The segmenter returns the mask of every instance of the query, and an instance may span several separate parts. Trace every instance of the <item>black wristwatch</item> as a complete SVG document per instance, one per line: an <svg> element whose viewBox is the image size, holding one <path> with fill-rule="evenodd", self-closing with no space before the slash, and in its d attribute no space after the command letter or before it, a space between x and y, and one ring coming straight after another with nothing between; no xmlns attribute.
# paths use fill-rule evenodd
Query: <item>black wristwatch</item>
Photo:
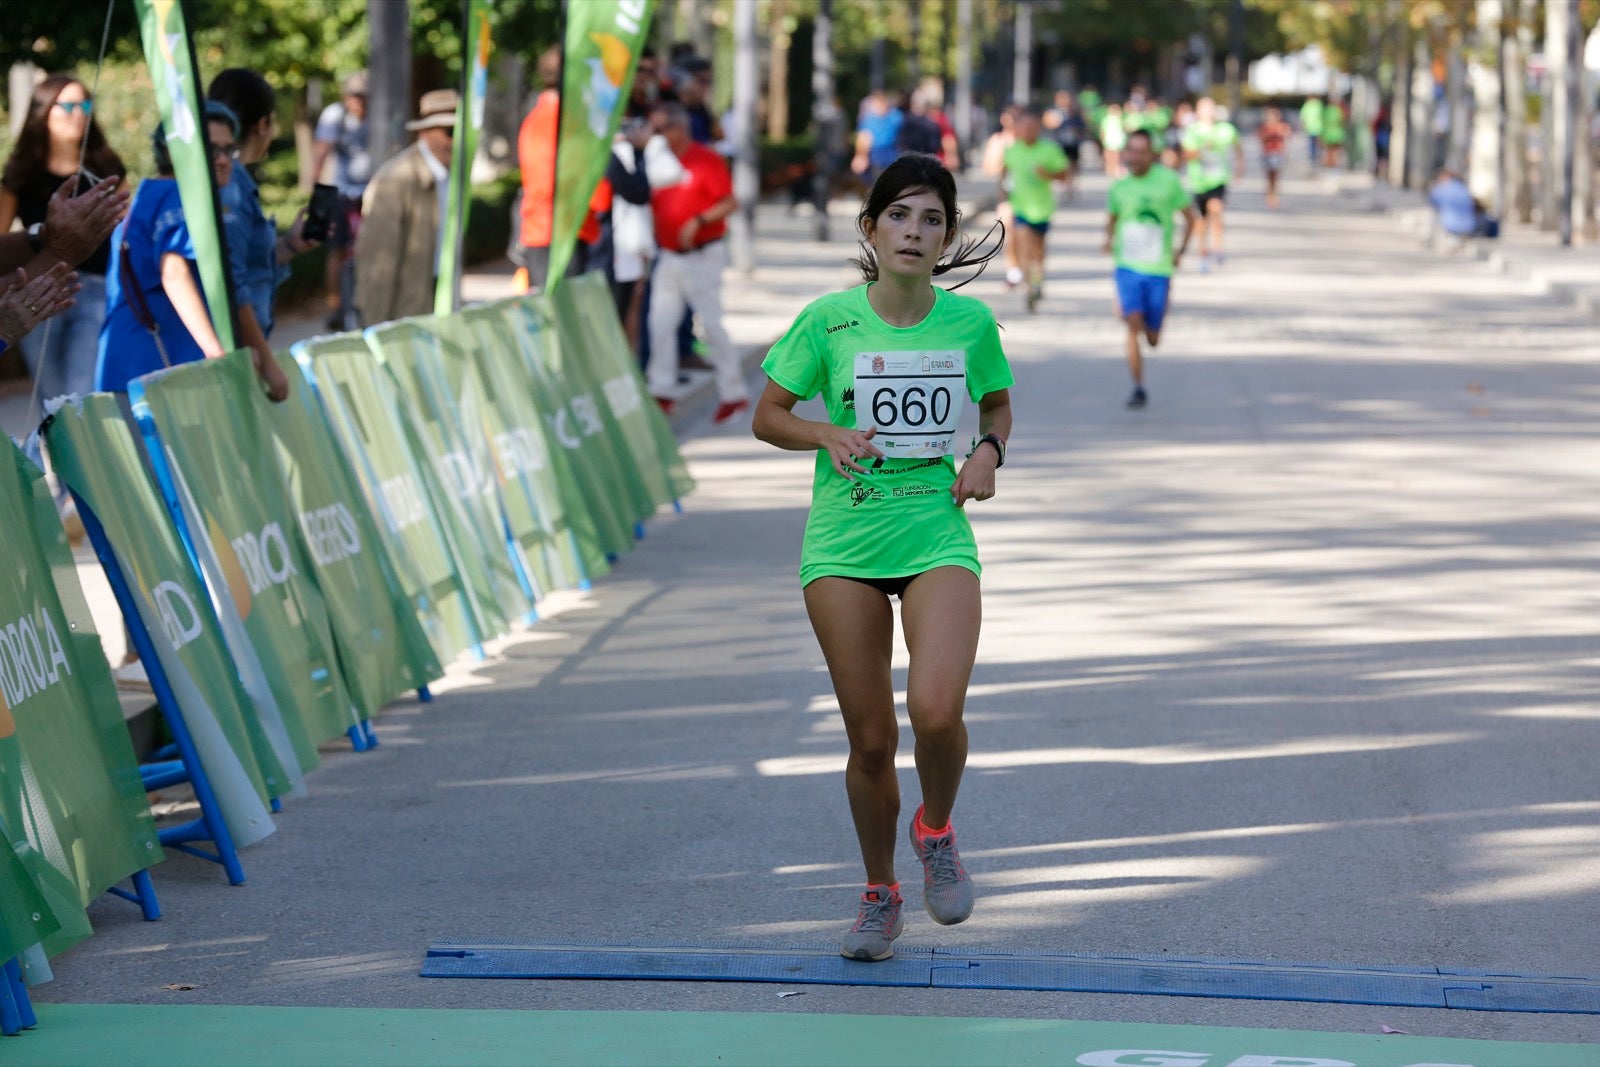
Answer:
<svg viewBox="0 0 1600 1067"><path fill-rule="evenodd" d="M32 253L36 255L42 252L44 244L43 232L44 222L37 222L26 228L26 234Z"/></svg>
<svg viewBox="0 0 1600 1067"><path fill-rule="evenodd" d="M978 446L986 442L993 446L998 456L997 468L1004 466L1006 455L1006 446L1003 438L994 433L988 433L981 436L972 448L974 453Z"/></svg>

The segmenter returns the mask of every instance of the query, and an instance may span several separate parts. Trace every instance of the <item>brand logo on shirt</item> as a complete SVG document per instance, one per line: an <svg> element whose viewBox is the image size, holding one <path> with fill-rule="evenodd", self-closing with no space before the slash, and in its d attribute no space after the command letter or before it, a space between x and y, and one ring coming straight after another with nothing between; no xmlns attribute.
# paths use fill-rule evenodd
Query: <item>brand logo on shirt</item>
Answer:
<svg viewBox="0 0 1600 1067"><path fill-rule="evenodd" d="M855 411L855 392L853 388L847 388L841 392L840 400L845 411Z"/></svg>
<svg viewBox="0 0 1600 1067"><path fill-rule="evenodd" d="M826 334L832 334L853 327L859 326L859 320L851 320L830 326L826 328Z"/></svg>
<svg viewBox="0 0 1600 1067"><path fill-rule="evenodd" d="M853 508L869 500L879 500L883 498L883 494L881 490L875 487L866 486L858 483L851 486L850 493Z"/></svg>

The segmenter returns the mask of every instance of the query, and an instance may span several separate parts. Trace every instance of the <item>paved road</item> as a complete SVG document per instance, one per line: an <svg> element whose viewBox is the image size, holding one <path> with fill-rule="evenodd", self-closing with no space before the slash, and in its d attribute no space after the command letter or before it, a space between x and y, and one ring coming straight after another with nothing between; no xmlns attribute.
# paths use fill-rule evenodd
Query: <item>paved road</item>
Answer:
<svg viewBox="0 0 1600 1067"><path fill-rule="evenodd" d="M990 274L968 290L994 302L1018 377L1017 427L998 499L974 509L985 565L985 634L968 706L973 755L958 814L965 854L981 893L972 921L947 930L910 911L906 943L1595 973L1600 950L1593 904L1600 882L1595 597L1600 329L1565 303L1473 263L1444 260L1395 239L1391 222L1293 184L1285 211L1268 215L1245 183L1225 273L1181 275L1167 341L1149 369L1150 409L1130 413L1105 261L1097 257L1099 185L1053 231L1047 302L1035 317ZM685 445L701 489L596 588L498 652L427 709L401 702L384 717L375 754L334 754L280 819L280 833L247 853L250 885L228 890L212 867L175 855L156 873L169 919L150 927L114 901L95 905L98 936L60 960L40 1000L525 1008L626 1008L1075 1018L1564 1041L1594 1040L1592 1018L1147 997L816 987L779 1001L772 986L428 981L414 975L433 938L826 941L844 926L860 879L840 778L845 741L794 578L811 461L701 423ZM762 272L743 297L780 323L831 278L848 247L807 245L794 225L782 251L796 273Z"/></svg>

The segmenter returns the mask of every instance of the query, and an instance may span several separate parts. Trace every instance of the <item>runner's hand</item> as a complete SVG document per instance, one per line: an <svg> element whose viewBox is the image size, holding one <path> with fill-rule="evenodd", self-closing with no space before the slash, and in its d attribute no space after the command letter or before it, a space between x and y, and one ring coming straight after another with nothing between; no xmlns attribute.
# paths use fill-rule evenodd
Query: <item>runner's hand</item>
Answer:
<svg viewBox="0 0 1600 1067"><path fill-rule="evenodd" d="M1103 242L1101 248L1101 254L1108 255L1112 253L1112 240L1108 236Z"/></svg>
<svg viewBox="0 0 1600 1067"><path fill-rule="evenodd" d="M9 346L15 345L38 324L70 307L80 287L77 273L73 272L64 264L59 263L30 280L25 269L20 267L10 276L0 299L0 337Z"/></svg>
<svg viewBox="0 0 1600 1067"><path fill-rule="evenodd" d="M997 456L992 445L988 448L980 447L963 463L951 491L954 504L960 509L969 498L981 501L993 498L996 492L995 476Z"/></svg>
<svg viewBox="0 0 1600 1067"><path fill-rule="evenodd" d="M857 430L829 425L823 446L835 470L847 480L855 481L850 471L864 474L868 471L856 462L857 458L874 457L882 459L883 454L871 441L877 429Z"/></svg>
<svg viewBox="0 0 1600 1067"><path fill-rule="evenodd" d="M252 361L257 374L263 383L269 400L276 403L286 400L290 391L290 381L268 348L260 348L252 346Z"/></svg>

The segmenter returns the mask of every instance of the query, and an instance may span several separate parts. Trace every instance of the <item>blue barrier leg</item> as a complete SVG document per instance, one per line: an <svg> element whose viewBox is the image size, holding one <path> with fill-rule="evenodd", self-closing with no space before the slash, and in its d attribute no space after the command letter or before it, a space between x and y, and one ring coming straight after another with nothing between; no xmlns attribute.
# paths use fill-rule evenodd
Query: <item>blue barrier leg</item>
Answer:
<svg viewBox="0 0 1600 1067"><path fill-rule="evenodd" d="M14 1036L37 1021L24 1021L33 1015L26 991L20 976L20 967L16 959L11 959L0 968L0 1035Z"/></svg>
<svg viewBox="0 0 1600 1067"><path fill-rule="evenodd" d="M636 541L644 540L646 535L644 522L636 522L634 525L634 534Z"/></svg>
<svg viewBox="0 0 1600 1067"><path fill-rule="evenodd" d="M153 884L147 871L138 871L132 877L133 891L126 890L114 886L107 891L120 898L140 905L143 918L147 921L158 921L162 916Z"/></svg>
<svg viewBox="0 0 1600 1067"><path fill-rule="evenodd" d="M370 748L376 748L379 744L379 740L375 731L375 727L371 719L363 719L360 725L366 739Z"/></svg>
<svg viewBox="0 0 1600 1067"><path fill-rule="evenodd" d="M422 686L417 689L417 697L420 703L431 703L434 698L428 686Z"/></svg>
<svg viewBox="0 0 1600 1067"><path fill-rule="evenodd" d="M274 797L270 799L269 809L274 815L283 811L281 798Z"/></svg>
<svg viewBox="0 0 1600 1067"><path fill-rule="evenodd" d="M684 510L681 499L674 499L673 506L675 513L682 514Z"/></svg>
<svg viewBox="0 0 1600 1067"><path fill-rule="evenodd" d="M169 827L158 832L161 843L222 865L231 884L238 885L245 881L244 873L207 776L201 764L190 733L125 577L97 517L82 498L73 492L73 498L87 534L105 573L127 625L130 637L145 669L161 711L173 734L176 749L201 809L201 819L178 827ZM187 841L210 840L217 850L214 855L187 846Z"/></svg>
<svg viewBox="0 0 1600 1067"><path fill-rule="evenodd" d="M368 751L372 747L361 725L357 724L348 728L346 733L352 745L353 751L360 753Z"/></svg>

